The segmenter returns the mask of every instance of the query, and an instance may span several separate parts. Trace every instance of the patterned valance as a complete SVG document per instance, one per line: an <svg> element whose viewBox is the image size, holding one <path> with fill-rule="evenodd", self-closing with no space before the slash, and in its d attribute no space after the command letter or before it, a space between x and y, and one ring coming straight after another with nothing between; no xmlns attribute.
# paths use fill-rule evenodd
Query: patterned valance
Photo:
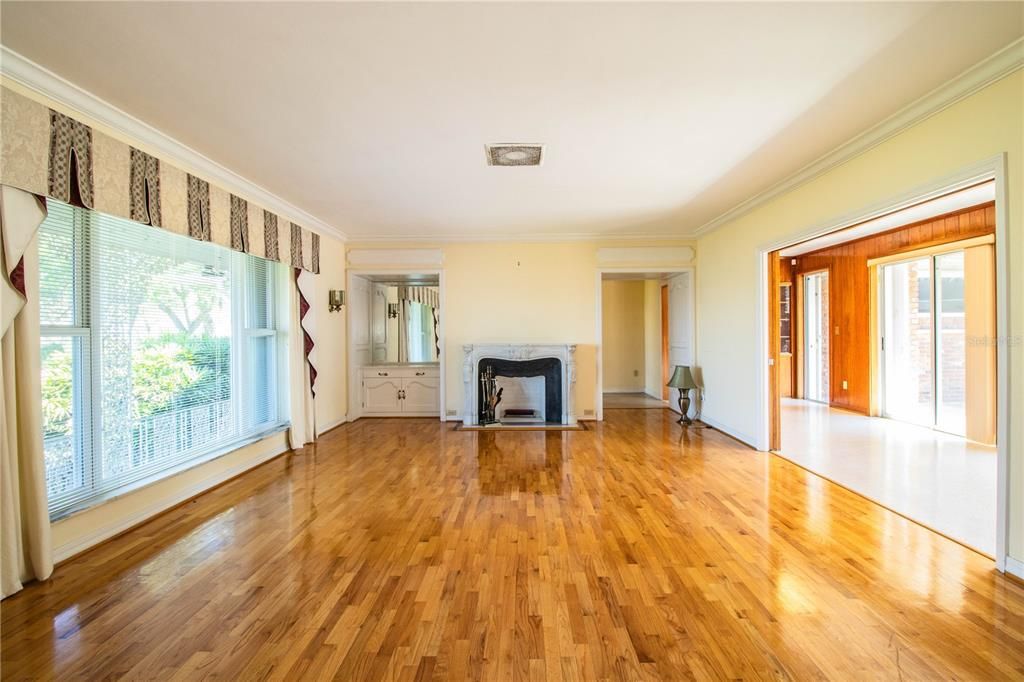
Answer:
<svg viewBox="0 0 1024 682"><path fill-rule="evenodd" d="M398 299L422 304L433 309L438 309L440 305L438 289L433 287L413 286L398 286Z"/></svg>
<svg viewBox="0 0 1024 682"><path fill-rule="evenodd" d="M129 145L94 130L85 124L3 86L0 90L0 183L54 199L146 224L278 262L319 274L319 235Z"/></svg>

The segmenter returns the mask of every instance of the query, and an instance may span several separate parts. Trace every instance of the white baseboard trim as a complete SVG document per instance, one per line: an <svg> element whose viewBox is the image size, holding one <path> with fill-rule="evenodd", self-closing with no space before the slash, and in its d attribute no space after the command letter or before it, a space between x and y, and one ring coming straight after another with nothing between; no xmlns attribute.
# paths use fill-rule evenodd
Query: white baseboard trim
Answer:
<svg viewBox="0 0 1024 682"><path fill-rule="evenodd" d="M758 449L753 445L754 439L747 435L731 427L725 425L715 419L702 414L698 416L700 421L730 436L755 450Z"/></svg>
<svg viewBox="0 0 1024 682"><path fill-rule="evenodd" d="M151 503L136 513L99 528L85 536L54 548L54 563L60 562L79 554L96 545L157 515L162 512L251 469L287 451L287 445L283 451L280 445L268 442L256 456L236 466L208 477L189 487Z"/></svg>
<svg viewBox="0 0 1024 682"><path fill-rule="evenodd" d="M318 430L317 435L319 436L333 429L342 424L347 423L348 419L346 415L324 426Z"/></svg>
<svg viewBox="0 0 1024 682"><path fill-rule="evenodd" d="M1005 572L1009 573L1022 580L1024 580L1024 561L1019 560L1009 556L1006 556L1004 561L1005 567Z"/></svg>

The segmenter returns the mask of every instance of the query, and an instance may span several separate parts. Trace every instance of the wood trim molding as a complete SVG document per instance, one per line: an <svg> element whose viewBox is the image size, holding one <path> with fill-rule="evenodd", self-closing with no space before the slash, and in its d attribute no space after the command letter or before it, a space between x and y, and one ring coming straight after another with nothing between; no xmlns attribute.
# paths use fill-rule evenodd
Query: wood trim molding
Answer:
<svg viewBox="0 0 1024 682"><path fill-rule="evenodd" d="M805 184L846 162L868 151L926 119L936 114L1024 67L1024 38L1021 38L908 105L891 116L807 165L788 177L737 205L691 232L689 236L701 236L745 215L776 198Z"/></svg>
<svg viewBox="0 0 1024 682"><path fill-rule="evenodd" d="M880 265L910 260L964 249L976 246L996 243L994 234L982 236L911 250L867 260L867 264L869 268Z"/></svg>
<svg viewBox="0 0 1024 682"><path fill-rule="evenodd" d="M88 124L96 123L100 129L106 128L142 149L175 164L232 193L319 233L343 241L348 239L344 232L218 163L208 157L111 104L4 46L0 45L0 76L83 117Z"/></svg>

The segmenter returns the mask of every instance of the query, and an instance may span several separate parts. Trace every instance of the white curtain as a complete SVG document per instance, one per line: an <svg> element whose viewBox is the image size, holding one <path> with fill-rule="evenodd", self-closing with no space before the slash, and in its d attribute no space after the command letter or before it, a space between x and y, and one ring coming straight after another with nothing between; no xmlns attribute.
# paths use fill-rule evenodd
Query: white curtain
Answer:
<svg viewBox="0 0 1024 682"><path fill-rule="evenodd" d="M289 433L289 444L292 449L297 449L314 440L316 436L314 399L310 379L309 364L305 355L303 327L312 334L315 313L312 307L307 311L306 319L300 319L300 289L309 302L315 301L313 293L314 275L303 270L296 278L292 278L293 284L290 288L290 316L288 352L289 356L289 375L291 422ZM314 360L311 353L310 361Z"/></svg>
<svg viewBox="0 0 1024 682"><path fill-rule="evenodd" d="M2 325L2 361L0 365L0 515L0 578L3 598L19 591L26 580L48 578L53 569L52 551L46 489L41 419L38 254L36 231L46 215L45 202L35 195L3 185L0 189L0 258L3 262L0 291L0 321ZM23 281L25 296L15 285L15 281Z"/></svg>

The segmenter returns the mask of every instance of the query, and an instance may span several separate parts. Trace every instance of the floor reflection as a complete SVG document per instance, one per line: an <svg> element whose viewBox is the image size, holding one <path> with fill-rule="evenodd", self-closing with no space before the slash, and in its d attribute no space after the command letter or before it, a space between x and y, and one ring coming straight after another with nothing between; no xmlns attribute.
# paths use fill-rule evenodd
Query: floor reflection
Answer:
<svg viewBox="0 0 1024 682"><path fill-rule="evenodd" d="M478 432L477 437L477 458L480 489L482 494L492 496L521 492L544 495L557 495L561 493L563 482L563 465L566 458L566 448L567 432L549 431L532 432Z"/></svg>

